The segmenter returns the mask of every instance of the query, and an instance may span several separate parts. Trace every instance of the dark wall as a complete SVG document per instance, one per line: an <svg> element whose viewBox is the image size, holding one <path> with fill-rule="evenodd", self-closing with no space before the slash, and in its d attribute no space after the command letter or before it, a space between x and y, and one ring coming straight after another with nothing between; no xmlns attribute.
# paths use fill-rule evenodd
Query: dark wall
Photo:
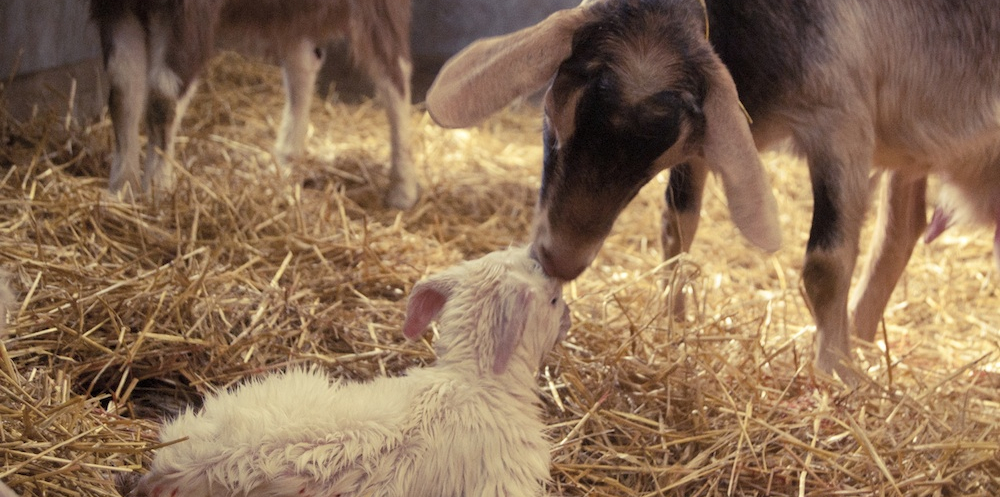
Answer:
<svg viewBox="0 0 1000 497"><path fill-rule="evenodd" d="M445 59L478 38L508 33L536 23L546 17L555 10L572 7L579 4L579 0L413 0L413 53L419 57Z"/></svg>
<svg viewBox="0 0 1000 497"><path fill-rule="evenodd" d="M96 28L88 21L86 0L0 0L0 96L6 109L18 119L25 119L35 112L55 112L64 115L71 106L77 117L88 117L98 114L104 103L104 87L99 59L100 51Z"/></svg>
<svg viewBox="0 0 1000 497"><path fill-rule="evenodd" d="M450 57L472 42L480 38L509 33L536 23L556 10L573 7L579 4L579 0L412 0L413 19L412 30L412 50L414 59L413 98L415 102L422 101L424 94L443 63ZM373 95L373 89L370 80L355 71L349 59L346 46L342 43L333 43L330 48L329 60L320 76L318 85L320 93L326 95L333 88L346 102Z"/></svg>
<svg viewBox="0 0 1000 497"><path fill-rule="evenodd" d="M0 74L5 79L10 77L15 69L17 74L33 73L41 70L79 62L100 56L100 48L96 28L88 20L86 0L1 0L0 5Z"/></svg>

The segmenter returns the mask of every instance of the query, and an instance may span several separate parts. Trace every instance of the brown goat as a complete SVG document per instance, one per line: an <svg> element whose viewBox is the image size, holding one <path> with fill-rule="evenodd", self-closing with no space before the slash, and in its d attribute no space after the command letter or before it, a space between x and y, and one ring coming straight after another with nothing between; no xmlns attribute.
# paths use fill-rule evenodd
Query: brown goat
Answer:
<svg viewBox="0 0 1000 497"><path fill-rule="evenodd" d="M775 211L755 152L789 138L794 151L808 159L815 207L802 276L818 328L817 367L850 377L849 332L852 327L861 338L871 340L892 291L926 223L925 194L928 174L937 174L954 193L945 214L967 209L972 217L995 225L1000 219L1000 13L997 2L982 0L704 0L595 0L555 14L535 26L511 34L474 43L447 63L427 97L430 115L444 126L468 126L517 97L551 82L545 99L545 160L533 245L548 273L564 279L574 279L590 264L622 209L654 174L672 167L662 227L665 257L688 250L695 235L707 171L720 172L734 220L748 238L763 248L774 249L779 241ZM853 300L847 300L870 193L869 180L873 165L889 171L870 259ZM753 124L742 121L736 90Z"/></svg>
<svg viewBox="0 0 1000 497"><path fill-rule="evenodd" d="M384 198L389 206L409 209L418 199L418 187L410 156L408 122L411 65L409 43L410 0L91 0L91 15L99 27L104 57L111 87L109 105L116 143L109 182L110 191L118 192L127 186L133 190L171 189L175 178L169 166L178 124L197 85L197 77L213 51L217 39L244 39L263 42L282 63L287 97L275 150L280 161L303 151L308 127L308 114L317 75L323 60L323 44L333 38L347 36L355 59L373 79L386 106L389 119L392 151L389 190ZM139 127L144 113L147 121L148 143L144 172L139 168Z"/></svg>

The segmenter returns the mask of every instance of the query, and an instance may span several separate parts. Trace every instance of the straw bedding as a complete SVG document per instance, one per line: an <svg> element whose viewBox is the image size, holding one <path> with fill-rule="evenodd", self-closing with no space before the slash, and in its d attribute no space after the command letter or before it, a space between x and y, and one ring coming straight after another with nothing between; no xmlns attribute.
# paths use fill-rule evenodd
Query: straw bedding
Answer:
<svg viewBox="0 0 1000 497"><path fill-rule="evenodd" d="M270 149L282 101L278 69L227 55L213 66L182 127L177 158L181 172L177 192L135 205L105 194L110 136L108 118L86 125L43 113L28 122L0 121L0 268L8 272L19 301L0 346L0 479L23 495L118 495L113 482L140 473L157 447L157 420L254 374L304 363L316 363L345 378L365 379L433 361L429 342L406 343L399 334L407 291L421 276L497 248L527 241L540 172L539 112L529 106L507 110L476 129L439 130L418 107L413 113L415 155L424 197L410 213L385 210L378 202L386 181L387 126L376 104L344 105L334 97L315 104L308 156L294 162L289 178L277 173ZM538 383L553 446L551 494L572 496L717 495L1000 495L1000 307L987 230L956 228L931 245L919 245L887 312L881 346L860 347L857 362L871 380L851 389L811 369L813 326L800 291L800 263L812 207L804 165L782 154L766 154L765 159L780 203L786 246L773 256L746 245L729 221L719 187L711 182L698 241L674 273L663 267L657 239L664 175L651 183L624 213L594 266L565 290L575 319L568 339L550 357ZM664 279L686 286L690 303L685 320L676 320L657 283Z"/></svg>

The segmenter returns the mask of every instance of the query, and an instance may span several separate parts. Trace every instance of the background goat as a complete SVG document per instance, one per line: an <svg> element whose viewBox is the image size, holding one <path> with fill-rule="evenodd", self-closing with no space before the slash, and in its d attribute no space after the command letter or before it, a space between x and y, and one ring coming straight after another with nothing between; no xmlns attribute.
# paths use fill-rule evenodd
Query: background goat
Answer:
<svg viewBox="0 0 1000 497"><path fill-rule="evenodd" d="M360 495L397 496L540 496L549 471L549 452L538 410L535 376L542 358L569 329L569 311L561 296L561 283L546 276L539 263L522 248L496 252L451 268L415 284L409 300L403 334L417 340L432 320L438 318L437 364L397 378L379 378L368 384L332 382L324 373L296 370L250 382L232 391L209 397L200 413L187 412L161 429L163 441L188 439L159 449L149 474L143 478L133 494L147 496L267 495L271 496Z"/></svg>
<svg viewBox="0 0 1000 497"><path fill-rule="evenodd" d="M133 190L170 189L175 181L170 165L177 126L197 85L197 77L212 52L217 36L236 39L242 38L264 41L283 65L286 100L276 146L279 161L303 151L308 127L308 114L317 75L323 61L322 45L337 36L347 36L355 59L374 80L387 108L391 139L390 187L384 199L389 206L409 209L418 199L418 187L412 164L409 141L410 61L409 34L410 0L213 0L197 1L91 0L91 15L99 27L105 62L111 86L109 105L116 145L108 187L115 193L127 186ZM144 113L147 121L148 141L144 172L139 167L139 127Z"/></svg>
<svg viewBox="0 0 1000 497"><path fill-rule="evenodd" d="M936 173L956 192L953 199L976 218L994 224L1000 216L1000 10L995 2L973 0L911 2L902 0L705 0L630 0L595 0L555 14L539 24L513 34L477 42L453 58L441 72L427 99L430 113L442 126L469 126L513 99L551 81L545 100L545 164L534 241L547 273L566 279L576 278L591 262L619 213L640 187L661 170L672 167L663 222L664 255L668 258L688 249L695 235L707 170L719 171L734 220L751 240L769 250L778 246L777 224L755 152L790 137L793 150L808 160L815 206L803 272L804 285L818 328L818 367L848 375L849 330L853 326L860 337L871 340L892 291L926 223L926 175ZM849 287L858 252L860 228L867 209L872 164L889 170L870 258L848 312ZM736 89L752 121L749 131L740 114ZM734 181L734 168L749 176Z"/></svg>

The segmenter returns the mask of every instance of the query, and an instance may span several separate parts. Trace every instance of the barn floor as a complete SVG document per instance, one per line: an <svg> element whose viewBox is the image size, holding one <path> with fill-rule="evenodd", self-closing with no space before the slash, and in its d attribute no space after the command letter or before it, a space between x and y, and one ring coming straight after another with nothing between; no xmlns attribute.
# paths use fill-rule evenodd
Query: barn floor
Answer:
<svg viewBox="0 0 1000 497"><path fill-rule="evenodd" d="M365 379L433 361L429 342L407 343L399 334L407 290L425 274L528 238L541 163L538 110L526 105L507 110L476 129L442 130L418 107L413 110L414 148L424 199L410 212L387 211L378 202L386 180L387 126L376 103L342 104L335 95L315 103L308 156L294 162L289 178L277 173L270 150L282 102L278 69L228 55L215 62L182 127L177 160L184 168L175 194L134 205L105 194L111 137L107 118L87 126L53 115L22 122L0 118L0 267L7 272L20 303L0 341L0 479L23 495L80 496L118 495L113 482L141 471L156 449L156 420L246 377L296 364L317 364L344 378ZM764 254L745 243L730 221L718 183L710 183L699 238L675 274L662 266L657 234L665 175L654 180L626 210L593 267L565 290L575 321L567 340L552 353L538 382L552 446L552 495L573 496L732 495L1000 495L1000 292L987 229L953 228L931 245L919 244L885 316L883 341L858 349L858 364L871 380L851 389L812 370L814 326L800 291L801 262L812 208L805 166L783 154L764 155L779 201L785 246L776 254ZM676 320L657 283L666 280L685 285L691 305L684 320Z"/></svg>

